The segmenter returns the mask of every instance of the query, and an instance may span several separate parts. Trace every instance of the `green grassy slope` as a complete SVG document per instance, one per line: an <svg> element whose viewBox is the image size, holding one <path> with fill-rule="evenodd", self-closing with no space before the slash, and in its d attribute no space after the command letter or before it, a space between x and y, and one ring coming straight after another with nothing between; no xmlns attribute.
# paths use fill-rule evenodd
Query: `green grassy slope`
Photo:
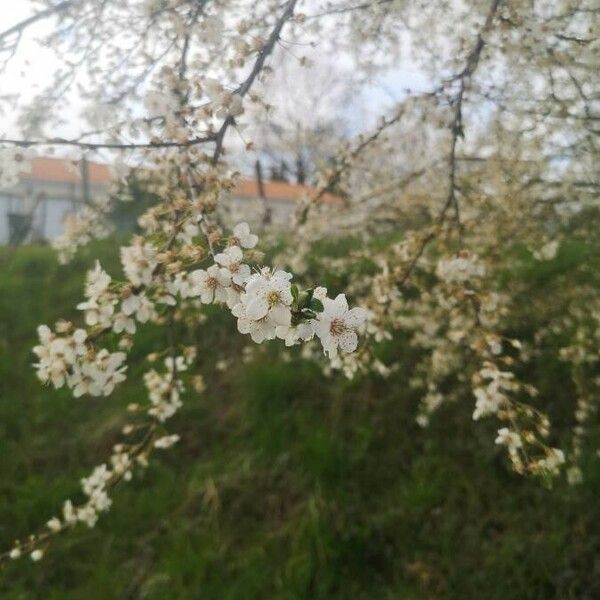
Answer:
<svg viewBox="0 0 600 600"><path fill-rule="evenodd" d="M425 432L413 423L417 398L407 385L412 360L399 341L395 351L404 353L403 369L387 382L372 376L352 383L341 378L326 379L313 364L279 361L276 345L250 363L239 361L241 346L228 315L216 313L193 335L200 347L199 369L210 376L205 394L191 394L170 428L182 434L182 441L114 494L113 507L92 530L82 527L61 537L38 565L22 559L0 573L0 598L8 600L202 599L487 599L576 599L600 597L600 501L600 460L589 457L584 484L574 488L560 482L551 490L511 473L493 442L494 422L472 423L472 399L442 408ZM34 376L31 351L37 324L75 315L73 307L80 296L84 270L98 251L107 265L116 265L114 242L84 252L74 267L59 267L51 253L43 248L22 248L0 272L0 543L5 547L55 514L65 498L77 494L79 478L105 459L120 432L123 406L144 397L138 369L130 372L127 382L109 399L72 398L65 392L43 388ZM566 407L556 413L565 434L572 423L572 393L560 363L551 361L531 366L536 385ZM575 277L586 253L577 247L555 264L553 274L535 268L523 274L542 295L564 277ZM160 344L161 332L148 328L134 354L144 355ZM235 357L228 369L214 373L213 360L231 355ZM535 328L535 312L524 312L522 329ZM591 429L592 442L600 440L597 424Z"/></svg>

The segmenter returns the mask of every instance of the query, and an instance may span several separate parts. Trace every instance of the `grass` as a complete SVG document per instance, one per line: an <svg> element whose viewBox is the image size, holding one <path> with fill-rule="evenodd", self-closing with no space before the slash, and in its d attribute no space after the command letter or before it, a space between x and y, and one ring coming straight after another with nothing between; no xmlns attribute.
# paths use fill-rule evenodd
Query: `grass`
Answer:
<svg viewBox="0 0 600 600"><path fill-rule="evenodd" d="M82 527L63 536L36 566L27 560L12 562L0 576L1 599L102 600L109 598L172 599L483 599L563 600L600 597L600 502L600 463L591 451L586 459L584 484L573 488L560 481L552 490L511 473L500 451L492 445L494 422L472 423L472 398L442 408L425 432L413 423L417 398L407 383L412 368L411 355L397 340L396 352L403 352L403 369L386 382L373 376L356 381L324 377L316 366L295 359L283 361L274 343L250 362L242 362L240 341L228 316L214 311L203 326L186 334L200 345L198 368L207 375L208 388L202 396L191 394L170 428L182 434L181 444L156 459L148 470L115 492L113 509L92 530ZM73 266L60 268L47 248L21 248L0 274L0 539L3 547L47 521L67 497L77 495L78 479L106 457L119 434L123 409L129 402L144 399L139 370L132 370L118 393L108 399L72 398L65 392L41 387L31 367L36 324L73 316L87 266L98 252L109 267L117 265L113 242L87 249ZM589 266L589 251L573 243L550 265L524 267L512 277L526 279L538 295L549 293L556 282L575 281ZM530 373L545 396L555 398L560 436L565 437L572 422L572 391L562 362L533 363ZM140 357L161 344L161 331L148 327L134 352ZM520 329L527 331L549 315L525 306ZM233 355L228 369L215 372L215 360ZM597 419L591 427L590 445L600 441Z"/></svg>

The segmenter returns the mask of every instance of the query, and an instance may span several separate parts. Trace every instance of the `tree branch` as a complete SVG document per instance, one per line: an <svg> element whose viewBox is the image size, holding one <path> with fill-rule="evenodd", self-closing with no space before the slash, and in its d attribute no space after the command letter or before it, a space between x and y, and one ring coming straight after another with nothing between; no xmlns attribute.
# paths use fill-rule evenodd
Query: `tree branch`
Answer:
<svg viewBox="0 0 600 600"><path fill-rule="evenodd" d="M492 0L485 22L477 36L475 44L469 53L463 70L452 78L451 82L458 81L458 92L450 99L450 103L454 108L450 125L451 139L448 160L449 173L448 180L448 189L445 201L436 219L436 227L423 238L413 258L399 281L397 286L402 287L409 278L428 245L437 235L437 230L445 222L449 208L454 207L456 220L460 228L460 211L456 194L456 181L457 163L456 150L459 137L464 137L463 118L463 104L465 92L468 88L470 81L478 66L485 43L485 36L491 28L499 7L501 0Z"/></svg>

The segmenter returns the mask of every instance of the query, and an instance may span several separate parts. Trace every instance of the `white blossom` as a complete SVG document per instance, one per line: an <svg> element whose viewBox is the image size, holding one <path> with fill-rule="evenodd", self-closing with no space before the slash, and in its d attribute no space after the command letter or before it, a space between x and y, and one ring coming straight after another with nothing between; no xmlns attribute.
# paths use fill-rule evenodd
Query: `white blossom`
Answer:
<svg viewBox="0 0 600 600"><path fill-rule="evenodd" d="M467 256L460 256L449 259L440 260L437 265L436 273L440 279L448 283L463 283L469 280L480 278L485 274L485 267L473 256L465 255Z"/></svg>
<svg viewBox="0 0 600 600"><path fill-rule="evenodd" d="M243 256L242 250L237 246L228 247L224 252L215 255L215 262L225 268L230 272L232 281L241 287L251 275L250 267L246 264L242 264Z"/></svg>
<svg viewBox="0 0 600 600"><path fill-rule="evenodd" d="M517 432L509 430L508 428L502 428L498 430L498 435L494 442L497 444L506 446L512 451L522 447L522 443L521 436Z"/></svg>
<svg viewBox="0 0 600 600"><path fill-rule="evenodd" d="M291 274L283 271L272 272L266 268L251 276L246 280L245 292L240 295L240 302L232 308L232 313L238 320L238 332L245 334L249 334L256 343L275 338L277 327L283 327L288 328L291 324L291 311L290 307L293 301L290 282Z"/></svg>
<svg viewBox="0 0 600 600"><path fill-rule="evenodd" d="M553 240L543 245L539 250L533 252L534 258L539 261L548 261L554 259L557 255L560 243L559 240Z"/></svg>
<svg viewBox="0 0 600 600"><path fill-rule="evenodd" d="M180 436L175 434L173 435L163 436L163 437L156 439L154 443L154 447L160 449L167 449L171 447L180 440Z"/></svg>
<svg viewBox="0 0 600 600"><path fill-rule="evenodd" d="M250 232L250 228L247 222L243 222L236 225L233 230L233 237L237 244L243 248L253 249L258 243L258 236Z"/></svg>
<svg viewBox="0 0 600 600"><path fill-rule="evenodd" d="M39 561L43 558L44 554L42 550L38 548L38 549L33 550L30 555L31 560L35 562Z"/></svg>
<svg viewBox="0 0 600 600"><path fill-rule="evenodd" d="M358 344L357 332L365 325L367 318L367 312L361 308L349 309L345 294L340 294L333 300L326 297L323 301L324 310L316 315L315 331L321 342L325 353L331 358L337 356L339 348L346 353L354 352Z"/></svg>
<svg viewBox="0 0 600 600"><path fill-rule="evenodd" d="M62 528L61 520L56 517L52 517L47 523L47 526L51 531L56 532L60 531Z"/></svg>
<svg viewBox="0 0 600 600"><path fill-rule="evenodd" d="M142 241L138 239L131 246L121 247L121 260L125 274L131 283L135 286L150 285L153 273L157 265L156 256L156 249L151 243Z"/></svg>
<svg viewBox="0 0 600 600"><path fill-rule="evenodd" d="M143 291L138 294L134 293L129 294L121 303L121 311L127 316L133 315L140 323L144 323L154 318L155 316L155 311L153 303L148 298Z"/></svg>
<svg viewBox="0 0 600 600"><path fill-rule="evenodd" d="M99 261L96 261L95 266L93 270L88 271L87 275L85 293L86 297L91 298L98 298L108 290L111 282L111 277L102 268Z"/></svg>
<svg viewBox="0 0 600 600"><path fill-rule="evenodd" d="M227 289L231 282L231 275L227 270L217 265L213 265L206 270L202 269L195 270L188 274L189 288L189 297L200 297L201 302L207 304L215 302L227 302Z"/></svg>

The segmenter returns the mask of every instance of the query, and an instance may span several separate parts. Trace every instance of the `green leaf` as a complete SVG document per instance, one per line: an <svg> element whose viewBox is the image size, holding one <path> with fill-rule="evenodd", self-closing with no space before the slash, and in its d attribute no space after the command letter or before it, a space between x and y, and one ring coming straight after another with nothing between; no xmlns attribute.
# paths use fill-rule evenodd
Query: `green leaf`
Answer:
<svg viewBox="0 0 600 600"><path fill-rule="evenodd" d="M298 302L299 294L299 290L297 286L298 285L293 284L290 289L293 298L296 303Z"/></svg>
<svg viewBox="0 0 600 600"><path fill-rule="evenodd" d="M323 312L324 308L323 304L320 300L316 298L312 298L310 303L310 307L313 311L318 312Z"/></svg>

